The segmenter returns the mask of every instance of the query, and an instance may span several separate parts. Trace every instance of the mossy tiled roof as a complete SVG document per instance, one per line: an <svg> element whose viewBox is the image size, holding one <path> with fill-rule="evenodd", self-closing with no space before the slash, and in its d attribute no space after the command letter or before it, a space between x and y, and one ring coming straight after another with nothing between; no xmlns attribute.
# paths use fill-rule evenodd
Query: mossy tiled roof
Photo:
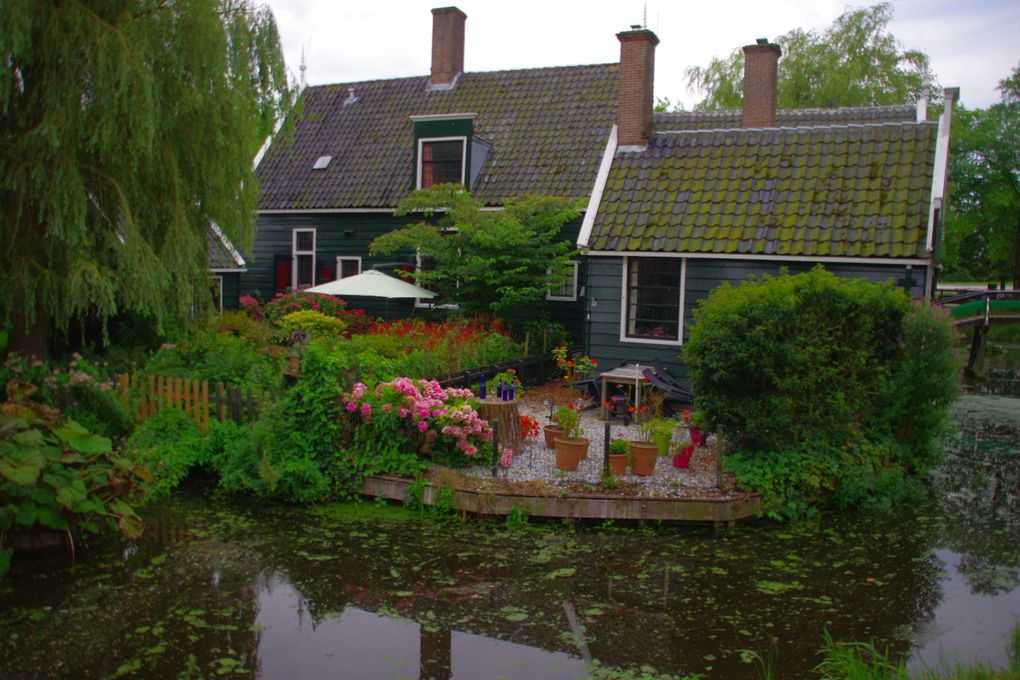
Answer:
<svg viewBox="0 0 1020 680"><path fill-rule="evenodd" d="M453 90L429 92L427 76L312 87L305 89L302 117L296 124L292 143L276 142L256 171L260 184L259 209L393 208L414 188L412 115L475 113L474 134L491 146L487 160L471 190L474 196L493 206L519 194L536 193L576 197L589 195L616 114L618 64L609 64L461 74ZM325 170L312 170L316 159L327 154L333 158Z"/></svg>
<svg viewBox="0 0 1020 680"><path fill-rule="evenodd" d="M617 152L589 240L590 250L809 256L919 257L924 255L937 126L933 123L889 123L869 125L711 130L656 134L643 152Z"/></svg>
<svg viewBox="0 0 1020 680"><path fill-rule="evenodd" d="M791 127L912 122L916 120L916 107L912 105L897 105L895 106L874 106L823 108L779 109L776 113L776 127ZM657 132L674 131L738 128L742 127L742 110L719 110L713 111L679 112L658 112L653 115Z"/></svg>

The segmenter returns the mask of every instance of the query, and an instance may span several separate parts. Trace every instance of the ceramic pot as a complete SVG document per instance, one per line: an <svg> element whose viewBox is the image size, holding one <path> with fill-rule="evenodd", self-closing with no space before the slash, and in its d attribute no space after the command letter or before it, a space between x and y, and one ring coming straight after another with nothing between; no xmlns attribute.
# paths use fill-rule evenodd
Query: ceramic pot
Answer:
<svg viewBox="0 0 1020 680"><path fill-rule="evenodd" d="M626 452L621 454L609 454L609 467L611 472L614 476L618 476L626 474L627 464L627 456Z"/></svg>
<svg viewBox="0 0 1020 680"><path fill-rule="evenodd" d="M674 468L688 469L694 448L693 444L687 447L683 447L678 451L680 452L673 455L672 460Z"/></svg>
<svg viewBox="0 0 1020 680"><path fill-rule="evenodd" d="M653 474L656 460L658 456L658 447L655 443L636 441L632 441L630 446L631 456L631 473L638 476L649 476Z"/></svg>
<svg viewBox="0 0 1020 680"><path fill-rule="evenodd" d="M554 439L563 435L563 429L553 425L548 425L543 428L546 447L549 449L555 449Z"/></svg>
<svg viewBox="0 0 1020 680"><path fill-rule="evenodd" d="M586 454L590 441L587 439L566 439L558 437L554 440L555 446L556 464L558 469L565 471L576 471L582 457L582 454Z"/></svg>

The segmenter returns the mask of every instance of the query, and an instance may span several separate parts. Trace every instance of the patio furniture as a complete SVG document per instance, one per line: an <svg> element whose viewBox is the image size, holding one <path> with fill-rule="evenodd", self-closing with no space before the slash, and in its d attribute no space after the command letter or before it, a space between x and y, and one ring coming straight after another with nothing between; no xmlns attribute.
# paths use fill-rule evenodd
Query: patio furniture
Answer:
<svg viewBox="0 0 1020 680"><path fill-rule="evenodd" d="M663 403L674 413L691 404L693 400L693 395L691 391L683 386L672 376L663 369L662 373L656 372L654 368L647 368L642 372L649 384L660 391L663 395Z"/></svg>
<svg viewBox="0 0 1020 680"><path fill-rule="evenodd" d="M614 384L634 386L635 392L634 405L635 409L640 409L640 398L641 386L644 376L644 368L639 364L625 364L619 367L603 373L598 376L601 386L600 412L602 421L606 419L606 409L604 405L607 401L608 385Z"/></svg>

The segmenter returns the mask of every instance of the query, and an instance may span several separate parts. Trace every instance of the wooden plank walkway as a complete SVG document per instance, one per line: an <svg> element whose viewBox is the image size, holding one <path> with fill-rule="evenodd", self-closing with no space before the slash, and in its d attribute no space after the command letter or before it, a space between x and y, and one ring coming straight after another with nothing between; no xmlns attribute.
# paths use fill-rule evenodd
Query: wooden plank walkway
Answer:
<svg viewBox="0 0 1020 680"><path fill-rule="evenodd" d="M765 510L760 493L737 493L730 498L675 499L594 494L555 496L533 496L524 494L479 492L453 489L451 509L479 515L507 516L515 505L521 507L531 517L571 519L658 521L673 523L710 524L716 527L732 527L738 521L758 516ZM382 497L403 502L407 497L407 490L414 480L386 475L377 475L366 478L361 489L362 496ZM426 483L422 495L422 503L430 506L439 493L437 488Z"/></svg>

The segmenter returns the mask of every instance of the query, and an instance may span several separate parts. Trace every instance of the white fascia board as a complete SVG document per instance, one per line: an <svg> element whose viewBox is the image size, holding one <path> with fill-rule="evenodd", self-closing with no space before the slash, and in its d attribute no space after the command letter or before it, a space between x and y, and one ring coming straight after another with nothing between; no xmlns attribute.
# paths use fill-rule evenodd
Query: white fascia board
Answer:
<svg viewBox="0 0 1020 680"><path fill-rule="evenodd" d="M410 120L414 122L444 121L451 120L464 120L468 119L473 120L477 117L478 113L451 113L449 114L441 114L413 115L409 116Z"/></svg>
<svg viewBox="0 0 1020 680"><path fill-rule="evenodd" d="M670 253L633 251L587 251L586 255L596 257L653 257L705 259L756 260L761 261L802 262L899 265L926 266L931 264L930 260L921 258L887 258L834 256L801 256L705 253L675 252Z"/></svg>
<svg viewBox="0 0 1020 680"><path fill-rule="evenodd" d="M613 124L596 178L578 237L576 245L580 248L586 248L589 242L593 226L616 152L617 142L617 125Z"/></svg>
<svg viewBox="0 0 1020 680"><path fill-rule="evenodd" d="M229 240L215 222L211 222L210 226L214 233L234 260L240 269L232 269L228 271L244 271L246 267L246 263L244 259Z"/></svg>
<svg viewBox="0 0 1020 680"><path fill-rule="evenodd" d="M230 273L246 273L247 271L246 267L244 268L210 268L209 271L215 274Z"/></svg>
<svg viewBox="0 0 1020 680"><path fill-rule="evenodd" d="M926 247L929 252L933 252L934 248L935 220L936 211L943 207L945 201L952 109L953 102L949 101L939 118L933 172L926 243Z"/></svg>

